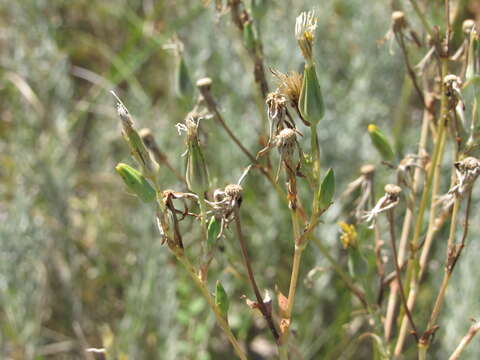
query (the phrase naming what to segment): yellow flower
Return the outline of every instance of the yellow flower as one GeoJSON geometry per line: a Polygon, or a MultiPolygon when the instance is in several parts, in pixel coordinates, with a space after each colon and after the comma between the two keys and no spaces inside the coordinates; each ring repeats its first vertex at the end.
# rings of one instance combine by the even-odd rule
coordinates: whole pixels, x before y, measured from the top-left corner
{"type": "Polygon", "coordinates": [[[345,222],[339,222],[338,224],[340,227],[342,231],[340,238],[342,245],[344,249],[347,249],[351,247],[355,247],[357,244],[357,233],[354,224],[349,224],[345,222]]]}

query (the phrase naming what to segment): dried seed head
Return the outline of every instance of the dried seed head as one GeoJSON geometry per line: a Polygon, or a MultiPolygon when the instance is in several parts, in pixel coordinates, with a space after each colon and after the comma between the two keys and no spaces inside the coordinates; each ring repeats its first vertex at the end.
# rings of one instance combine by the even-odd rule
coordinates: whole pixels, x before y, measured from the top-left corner
{"type": "Polygon", "coordinates": [[[461,81],[459,77],[453,74],[450,74],[445,76],[443,81],[445,86],[452,86],[454,83],[461,84],[461,81]]]}
{"type": "Polygon", "coordinates": [[[461,120],[463,124],[463,111],[465,110],[464,105],[463,97],[461,92],[462,82],[458,76],[451,74],[445,76],[443,82],[445,89],[445,95],[447,96],[449,103],[449,110],[456,109],[460,116],[460,120],[461,120]]]}
{"type": "Polygon", "coordinates": [[[303,12],[298,16],[296,20],[295,30],[295,34],[300,48],[305,59],[308,64],[313,62],[312,56],[312,52],[313,42],[315,34],[315,30],[317,26],[317,19],[315,16],[314,11],[307,12],[303,12]]]}
{"type": "Polygon", "coordinates": [[[474,20],[470,19],[465,19],[462,25],[462,29],[464,33],[464,34],[468,35],[470,34],[472,30],[475,26],[476,25],[474,20]]]}
{"type": "Polygon", "coordinates": [[[385,195],[379,199],[374,208],[366,213],[363,218],[368,222],[371,222],[371,228],[373,228],[375,223],[376,218],[379,214],[388,210],[392,209],[398,205],[399,201],[399,195],[402,189],[398,185],[392,184],[387,184],[385,187],[385,195]]]}
{"type": "Polygon", "coordinates": [[[294,147],[296,143],[296,134],[295,130],[288,128],[284,128],[286,129],[281,130],[279,134],[277,135],[276,140],[276,144],[279,149],[280,152],[288,151],[289,152],[293,152],[294,147]]]}
{"type": "Polygon", "coordinates": [[[449,209],[453,204],[455,198],[462,198],[472,187],[474,183],[480,174],[480,161],[473,157],[467,157],[461,161],[455,162],[454,165],[456,173],[457,181],[455,185],[450,188],[446,195],[440,196],[439,202],[443,203],[443,207],[444,211],[449,209]]]}
{"type": "Polygon", "coordinates": [[[455,167],[460,171],[464,172],[468,171],[472,171],[480,169],[480,161],[477,159],[473,157],[468,157],[463,160],[455,163],[455,167]]]}
{"type": "Polygon", "coordinates": [[[286,111],[286,107],[287,99],[284,95],[277,91],[268,94],[266,99],[266,103],[268,108],[268,114],[270,121],[282,121],[285,115],[286,111]]]}
{"type": "Polygon", "coordinates": [[[398,185],[392,184],[387,184],[384,189],[386,194],[393,198],[394,197],[398,197],[398,196],[402,190],[398,185]]]}
{"type": "Polygon", "coordinates": [[[394,32],[399,31],[405,28],[406,28],[407,25],[404,13],[401,11],[394,11],[392,14],[391,19],[392,17],[392,25],[394,32]]]}
{"type": "Polygon", "coordinates": [[[297,106],[300,96],[302,85],[303,75],[293,71],[286,74],[273,70],[271,71],[278,80],[278,91],[289,99],[295,107],[297,106]]]}
{"type": "Polygon", "coordinates": [[[225,187],[224,192],[226,196],[231,198],[234,199],[238,199],[240,198],[243,191],[243,189],[241,185],[235,184],[230,184],[225,187]]]}
{"type": "Polygon", "coordinates": [[[360,169],[360,173],[365,176],[371,175],[371,174],[375,172],[375,166],[371,164],[365,164],[367,165],[363,165],[360,169]]]}
{"type": "Polygon", "coordinates": [[[200,92],[207,91],[209,91],[211,87],[212,83],[212,82],[211,78],[206,77],[198,80],[196,83],[197,88],[199,88],[200,92]]]}

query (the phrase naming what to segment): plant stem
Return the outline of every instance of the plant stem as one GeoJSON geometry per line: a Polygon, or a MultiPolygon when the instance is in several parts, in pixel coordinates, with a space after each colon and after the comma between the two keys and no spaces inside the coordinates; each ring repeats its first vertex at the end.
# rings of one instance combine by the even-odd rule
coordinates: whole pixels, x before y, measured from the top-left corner
{"type": "Polygon", "coordinates": [[[235,210],[235,218],[236,230],[242,253],[245,267],[246,267],[249,280],[254,292],[261,312],[267,322],[274,338],[277,343],[279,339],[279,335],[276,328],[272,318],[271,313],[266,307],[261,294],[254,277],[253,270],[251,266],[251,262],[249,258],[247,249],[244,237],[241,226],[239,209],[236,205],[235,210]]]}
{"type": "Polygon", "coordinates": [[[302,254],[304,249],[304,245],[298,243],[301,237],[300,230],[299,220],[295,209],[290,209],[292,222],[294,241],[295,247],[289,289],[287,306],[282,320],[286,326],[282,330],[280,341],[280,353],[281,359],[288,359],[288,340],[293,308],[297,285],[302,254]]]}
{"type": "MultiPolygon", "coordinates": [[[[314,178],[317,183],[317,189],[320,176],[320,151],[318,139],[317,129],[316,125],[311,124],[310,128],[311,132],[311,152],[314,154],[313,167],[314,178]]],[[[315,213],[319,210],[315,211],[313,212],[315,213]]]]}
{"type": "Polygon", "coordinates": [[[475,323],[471,325],[468,332],[462,339],[460,343],[450,357],[449,360],[458,360],[465,349],[474,337],[480,330],[480,323],[476,322],[475,323]]]}
{"type": "Polygon", "coordinates": [[[238,341],[232,331],[226,319],[222,314],[215,302],[204,282],[197,275],[194,267],[184,254],[183,252],[179,251],[172,250],[177,259],[183,266],[197,286],[203,296],[213,311],[215,315],[218,324],[223,331],[227,336],[235,351],[238,357],[242,360],[247,360],[247,356],[242,349],[238,341]]]}
{"type": "Polygon", "coordinates": [[[368,304],[365,297],[364,293],[354,284],[353,280],[341,267],[338,263],[332,256],[326,247],[322,243],[320,239],[313,235],[310,235],[310,237],[318,248],[322,254],[323,254],[334,270],[340,277],[344,281],[347,286],[352,292],[360,301],[365,308],[368,308],[368,304]]]}
{"type": "MultiPolygon", "coordinates": [[[[408,240],[414,213],[413,214],[413,209],[417,195],[416,194],[422,170],[421,168],[417,167],[414,173],[413,182],[411,191],[410,206],[407,204],[400,238],[398,260],[400,267],[403,267],[407,250],[408,240]]],[[[430,97],[426,97],[426,107],[423,112],[422,125],[418,151],[417,155],[420,159],[426,152],[426,147],[428,136],[429,123],[432,119],[431,107],[433,104],[433,99],[430,97]]],[[[398,286],[392,282],[387,306],[387,310],[385,322],[385,340],[389,341],[391,337],[397,299],[398,286]]]]}
{"type": "Polygon", "coordinates": [[[420,9],[418,4],[417,1],[418,0],[410,0],[410,2],[416,14],[420,20],[425,30],[431,37],[432,38],[434,38],[434,35],[432,30],[425,16],[420,9]]]}
{"type": "Polygon", "coordinates": [[[418,333],[410,311],[408,307],[401,278],[401,270],[398,261],[398,257],[396,247],[396,242],[394,220],[394,208],[388,210],[387,216],[389,224],[390,235],[391,245],[392,249],[397,281],[400,294],[404,307],[405,312],[413,332],[414,337],[418,342],[418,333]]]}
{"type": "MultiPolygon", "coordinates": [[[[422,251],[422,258],[427,256],[435,232],[434,222],[435,224],[436,205],[434,200],[439,190],[441,160],[443,156],[446,134],[446,124],[448,113],[448,101],[446,97],[444,85],[442,81],[441,96],[441,106],[438,128],[431,165],[423,191],[416,219],[413,236],[410,245],[413,253],[408,263],[407,270],[407,279],[410,279],[409,294],[407,304],[410,311],[412,310],[416,299],[418,288],[418,283],[423,272],[421,265],[419,272],[416,268],[416,253],[418,249],[419,238],[423,223],[423,219],[429,197],[431,200],[429,224],[426,239],[422,251]]],[[[395,349],[395,357],[401,354],[403,346],[407,333],[407,327],[408,321],[404,315],[395,349]]],[[[445,77],[448,71],[448,60],[442,57],[441,62],[441,79],[445,77]]]]}

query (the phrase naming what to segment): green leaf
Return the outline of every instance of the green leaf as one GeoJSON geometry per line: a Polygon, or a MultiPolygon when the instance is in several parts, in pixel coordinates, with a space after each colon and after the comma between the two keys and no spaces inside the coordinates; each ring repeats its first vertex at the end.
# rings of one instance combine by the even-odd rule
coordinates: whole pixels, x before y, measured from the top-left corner
{"type": "Polygon", "coordinates": [[[372,142],[374,146],[380,154],[384,160],[390,161],[394,159],[394,153],[390,144],[386,137],[379,129],[376,125],[370,124],[368,127],[368,131],[372,142]]]}
{"type": "Polygon", "coordinates": [[[207,232],[207,242],[208,248],[212,248],[213,247],[220,232],[221,228],[221,224],[216,220],[215,216],[212,216],[209,222],[207,232]]]}
{"type": "Polygon", "coordinates": [[[247,50],[251,51],[255,50],[256,44],[255,33],[254,35],[253,29],[252,22],[249,21],[244,24],[243,32],[243,36],[244,44],[247,50]]]}
{"type": "Polygon", "coordinates": [[[334,171],[330,168],[327,172],[320,186],[319,193],[319,206],[321,210],[325,210],[331,205],[332,201],[335,191],[335,182],[334,171]]]}
{"type": "Polygon", "coordinates": [[[228,296],[220,281],[218,280],[217,279],[216,286],[215,299],[215,303],[224,317],[227,318],[228,311],[229,307],[229,301],[228,296]]]}
{"type": "Polygon", "coordinates": [[[180,98],[186,99],[190,101],[192,99],[194,92],[194,86],[189,74],[188,68],[182,55],[179,55],[179,60],[177,72],[177,93],[180,98]]]}
{"type": "Polygon", "coordinates": [[[151,202],[155,201],[156,197],[156,191],[142,174],[142,173],[128,165],[123,163],[119,163],[115,169],[122,178],[127,187],[144,202],[151,202]]]}

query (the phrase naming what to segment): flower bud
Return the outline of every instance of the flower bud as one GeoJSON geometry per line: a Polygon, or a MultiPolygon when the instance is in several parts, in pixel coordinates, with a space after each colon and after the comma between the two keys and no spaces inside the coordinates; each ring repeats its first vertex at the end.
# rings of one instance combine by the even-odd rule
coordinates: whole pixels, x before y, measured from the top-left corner
{"type": "Polygon", "coordinates": [[[155,201],[156,197],[156,191],[150,184],[144,176],[137,170],[128,165],[123,163],[119,163],[115,169],[129,189],[143,201],[147,203],[155,201]]]}
{"type": "Polygon", "coordinates": [[[187,185],[190,191],[200,195],[208,191],[209,185],[208,172],[205,159],[199,143],[197,129],[198,131],[198,124],[193,119],[187,118],[186,122],[187,134],[187,146],[186,179],[187,185]]]}
{"type": "Polygon", "coordinates": [[[158,169],[158,165],[151,157],[142,139],[137,131],[134,127],[134,123],[127,109],[115,93],[112,90],[112,95],[116,98],[117,104],[117,112],[122,122],[122,134],[129,146],[132,156],[142,168],[142,171],[145,176],[153,180],[156,176],[158,169]]]}
{"type": "Polygon", "coordinates": [[[229,306],[229,301],[228,296],[220,281],[217,280],[216,286],[215,297],[215,303],[224,317],[227,318],[229,306]]]}
{"type": "Polygon", "coordinates": [[[334,171],[330,168],[327,172],[322,182],[318,193],[319,205],[320,210],[326,210],[331,205],[332,201],[335,191],[335,182],[334,171]]]}
{"type": "Polygon", "coordinates": [[[298,106],[300,112],[303,118],[311,124],[311,126],[316,126],[318,123],[324,116],[324,103],[314,64],[306,64],[305,66],[304,73],[298,106]]]}
{"type": "Polygon", "coordinates": [[[368,131],[372,142],[374,146],[380,154],[384,160],[389,161],[394,160],[394,153],[387,139],[383,133],[379,129],[376,125],[370,124],[368,127],[368,131]]]}

